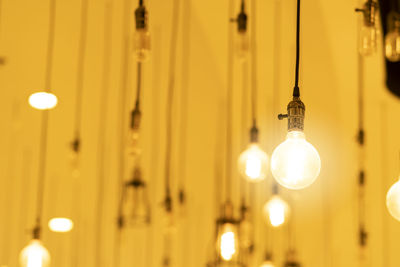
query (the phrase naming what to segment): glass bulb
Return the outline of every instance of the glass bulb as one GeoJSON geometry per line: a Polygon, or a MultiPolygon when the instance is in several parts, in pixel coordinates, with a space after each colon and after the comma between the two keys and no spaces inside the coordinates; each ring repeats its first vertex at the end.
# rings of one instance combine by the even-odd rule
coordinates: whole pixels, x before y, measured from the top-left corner
{"type": "Polygon", "coordinates": [[[54,94],[45,92],[37,92],[30,95],[28,101],[31,107],[32,107],[39,110],[48,110],[52,109],[57,105],[58,101],[57,97],[54,94]]]}
{"type": "Polygon", "coordinates": [[[231,223],[225,223],[220,226],[220,229],[218,241],[218,247],[219,253],[223,261],[231,261],[234,257],[238,250],[238,246],[237,233],[235,225],[231,223]]]}
{"type": "Polygon", "coordinates": [[[244,60],[247,58],[249,50],[249,38],[247,32],[248,31],[238,31],[236,39],[236,53],[238,58],[244,60]]]}
{"type": "Polygon", "coordinates": [[[146,60],[147,60],[148,57],[150,52],[150,48],[151,44],[149,31],[147,29],[143,28],[144,29],[136,29],[136,31],[134,37],[134,50],[136,54],[137,60],[142,62],[146,60]]]}
{"type": "Polygon", "coordinates": [[[138,183],[136,184],[132,184],[128,186],[128,190],[126,199],[127,201],[126,207],[127,213],[127,222],[132,226],[136,226],[145,225],[150,223],[151,212],[150,211],[150,205],[148,201],[147,194],[147,189],[145,184],[141,181],[134,181],[131,183],[138,183]]]}
{"type": "Polygon", "coordinates": [[[48,223],[48,225],[51,231],[56,232],[68,232],[72,230],[74,224],[73,223],[71,219],[67,218],[52,218],[48,223]]]}
{"type": "Polygon", "coordinates": [[[254,243],[253,240],[253,226],[252,222],[248,219],[245,219],[240,222],[240,228],[239,226],[240,234],[240,244],[242,249],[247,252],[251,253],[253,248],[254,243]]]}
{"type": "Polygon", "coordinates": [[[359,46],[359,51],[361,55],[367,56],[372,54],[376,51],[377,45],[377,30],[375,26],[367,26],[363,25],[361,29],[360,35],[359,46]]]}
{"type": "Polygon", "coordinates": [[[261,265],[260,267],[275,267],[275,266],[272,261],[268,260],[265,260],[261,265]]]}
{"type": "Polygon", "coordinates": [[[264,212],[266,217],[270,224],[274,227],[278,227],[282,225],[286,222],[289,215],[290,211],[289,205],[278,195],[273,195],[269,201],[264,205],[264,212]]]}
{"type": "Polygon", "coordinates": [[[387,34],[385,40],[385,51],[386,57],[389,61],[394,62],[400,61],[400,28],[395,28],[387,34]]]}
{"type": "Polygon", "coordinates": [[[277,182],[286,188],[298,190],[310,186],[316,179],[320,173],[321,163],[319,155],[316,149],[311,144],[306,141],[304,133],[300,131],[289,131],[286,140],[277,147],[274,151],[271,158],[271,167],[272,173],[277,182]]]}
{"type": "Polygon", "coordinates": [[[258,143],[251,143],[244,152],[242,152],[239,158],[238,163],[239,173],[249,181],[253,182],[257,182],[262,180],[266,178],[268,171],[269,164],[269,160],[268,156],[260,147],[258,143]]]}
{"type": "Polygon", "coordinates": [[[392,217],[393,217],[397,220],[400,221],[400,180],[398,181],[392,185],[387,194],[386,198],[386,202],[387,208],[392,217]]]}
{"type": "Polygon", "coordinates": [[[21,251],[20,256],[20,261],[21,267],[46,267],[50,266],[50,255],[48,251],[43,245],[41,241],[37,239],[34,239],[29,242],[29,244],[21,251]]]}

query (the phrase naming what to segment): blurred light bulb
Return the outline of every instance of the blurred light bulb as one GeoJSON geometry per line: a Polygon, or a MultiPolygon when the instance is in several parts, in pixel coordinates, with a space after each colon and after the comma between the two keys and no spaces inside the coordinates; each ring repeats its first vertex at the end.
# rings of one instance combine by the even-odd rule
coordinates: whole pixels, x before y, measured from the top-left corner
{"type": "Polygon", "coordinates": [[[247,31],[238,31],[237,35],[236,36],[236,53],[238,58],[241,59],[245,60],[247,58],[249,51],[249,37],[247,33],[247,31]]]}
{"type": "Polygon", "coordinates": [[[269,160],[268,156],[260,147],[258,143],[251,143],[244,152],[242,152],[239,158],[238,163],[239,173],[249,181],[256,182],[260,181],[266,178],[268,171],[269,164],[269,160]]]}
{"type": "Polygon", "coordinates": [[[359,51],[361,55],[367,56],[372,54],[376,51],[377,45],[377,30],[375,26],[367,26],[363,25],[361,29],[359,43],[360,41],[359,47],[359,51]]]}
{"type": "Polygon", "coordinates": [[[398,181],[392,185],[387,194],[386,198],[386,202],[387,208],[392,217],[393,217],[397,220],[400,221],[400,180],[398,181]]]}
{"type": "Polygon", "coordinates": [[[243,203],[241,207],[241,217],[239,226],[240,246],[243,252],[250,253],[254,252],[253,251],[254,245],[254,239],[253,241],[254,236],[253,225],[251,218],[251,213],[249,207],[248,207],[243,203]]]}
{"type": "Polygon", "coordinates": [[[52,218],[48,223],[48,225],[51,231],[56,232],[68,232],[72,230],[74,225],[71,219],[67,218],[52,218]]]}
{"type": "Polygon", "coordinates": [[[264,261],[260,267],[275,267],[275,266],[272,261],[268,260],[267,260],[265,261],[264,261]]]}
{"type": "Polygon", "coordinates": [[[290,212],[290,209],[287,203],[278,195],[273,195],[269,201],[264,205],[264,212],[269,223],[274,227],[278,227],[285,223],[290,212]]]}
{"type": "Polygon", "coordinates": [[[316,179],[320,173],[321,163],[319,155],[316,149],[309,143],[305,139],[305,134],[301,131],[289,131],[286,140],[277,147],[274,151],[271,158],[271,167],[272,173],[277,182],[283,186],[290,189],[301,189],[310,186],[316,179]]]}
{"type": "Polygon", "coordinates": [[[134,48],[136,55],[138,61],[143,61],[147,60],[148,57],[150,52],[150,48],[151,44],[149,31],[145,28],[141,28],[143,29],[136,29],[136,31],[134,37],[134,48]]]}
{"type": "Polygon", "coordinates": [[[386,57],[389,61],[394,62],[400,61],[400,19],[395,19],[393,23],[393,29],[388,32],[385,38],[385,51],[386,57]]]}
{"type": "Polygon", "coordinates": [[[57,97],[54,94],[45,92],[38,92],[30,95],[28,101],[31,107],[32,107],[39,110],[47,110],[52,109],[57,105],[58,101],[57,97]]]}
{"type": "Polygon", "coordinates": [[[236,252],[237,240],[233,225],[229,223],[225,223],[222,227],[222,230],[220,238],[220,245],[219,243],[220,249],[220,254],[223,260],[228,261],[232,260],[233,257],[236,252]]]}
{"type": "Polygon", "coordinates": [[[21,251],[20,256],[20,263],[22,267],[46,267],[50,266],[50,255],[48,251],[43,245],[41,241],[37,239],[34,239],[29,242],[29,244],[21,251]]]}

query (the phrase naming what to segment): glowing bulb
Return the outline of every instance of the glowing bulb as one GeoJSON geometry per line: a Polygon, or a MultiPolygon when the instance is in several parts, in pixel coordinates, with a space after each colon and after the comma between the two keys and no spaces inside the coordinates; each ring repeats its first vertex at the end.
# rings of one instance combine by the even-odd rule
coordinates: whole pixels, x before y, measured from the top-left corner
{"type": "Polygon", "coordinates": [[[271,199],[264,205],[264,212],[268,220],[273,227],[278,227],[285,223],[286,220],[289,215],[290,210],[288,204],[281,198],[277,195],[273,195],[271,199]]]}
{"type": "Polygon", "coordinates": [[[148,58],[150,51],[150,46],[151,44],[150,39],[150,35],[147,29],[146,28],[142,28],[140,29],[136,29],[135,35],[134,38],[134,48],[136,55],[138,61],[144,61],[148,58]]]}
{"type": "Polygon", "coordinates": [[[396,183],[392,185],[387,194],[386,198],[386,202],[387,208],[389,212],[396,220],[400,221],[400,181],[397,181],[396,183]]]}
{"type": "Polygon", "coordinates": [[[389,61],[394,62],[400,61],[400,25],[396,27],[386,35],[385,42],[385,51],[386,57],[389,61]]]}
{"type": "Polygon", "coordinates": [[[50,255],[48,251],[43,245],[41,241],[37,239],[34,239],[29,242],[29,244],[21,251],[20,256],[20,263],[22,267],[48,267],[50,264],[50,255]]]}
{"type": "Polygon", "coordinates": [[[376,51],[377,43],[377,30],[375,26],[367,26],[363,25],[361,29],[360,36],[359,53],[365,56],[367,56],[372,54],[376,51]]]}
{"type": "Polygon", "coordinates": [[[275,267],[275,266],[272,261],[268,260],[267,260],[265,261],[264,261],[260,267],[275,267]]]}
{"type": "Polygon", "coordinates": [[[271,167],[272,173],[277,182],[283,186],[290,189],[301,189],[310,186],[316,179],[320,173],[321,163],[319,155],[316,149],[309,143],[305,139],[304,133],[300,131],[289,131],[286,140],[277,147],[274,151],[271,158],[271,167]]]}
{"type": "Polygon", "coordinates": [[[31,106],[36,109],[43,110],[47,110],[52,109],[57,105],[58,101],[57,97],[54,94],[45,92],[39,92],[31,94],[28,100],[30,105],[31,106]]]}
{"type": "Polygon", "coordinates": [[[68,232],[72,230],[73,228],[73,221],[67,218],[52,218],[48,223],[48,225],[51,231],[56,232],[68,232]]]}
{"type": "Polygon", "coordinates": [[[237,237],[234,225],[230,223],[226,223],[221,226],[222,228],[221,230],[218,244],[221,258],[225,261],[228,261],[232,260],[237,251],[237,247],[238,245],[237,241],[237,237]]]}
{"type": "Polygon", "coordinates": [[[251,143],[245,151],[241,153],[238,161],[238,165],[239,171],[243,177],[244,177],[248,180],[253,182],[257,182],[262,180],[266,178],[268,172],[269,160],[268,155],[261,149],[257,143],[251,143]]]}

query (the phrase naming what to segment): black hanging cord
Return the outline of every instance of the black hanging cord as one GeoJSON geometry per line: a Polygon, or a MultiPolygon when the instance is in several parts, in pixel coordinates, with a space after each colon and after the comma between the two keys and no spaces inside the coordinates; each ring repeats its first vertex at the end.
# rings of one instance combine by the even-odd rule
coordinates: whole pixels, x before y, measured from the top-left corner
{"type": "Polygon", "coordinates": [[[75,138],[72,144],[72,147],[75,152],[79,152],[80,148],[80,136],[82,116],[82,99],[83,93],[84,75],[85,57],[87,38],[87,30],[88,4],[88,0],[81,0],[81,18],[79,46],[78,55],[77,67],[76,94],[76,100],[75,123],[75,138]]]}
{"type": "Polygon", "coordinates": [[[300,97],[299,78],[299,71],[300,51],[300,0],[297,0],[297,13],[296,32],[296,58],[295,77],[295,84],[293,92],[293,97],[300,97]]]}
{"type": "Polygon", "coordinates": [[[142,70],[142,64],[139,60],[137,63],[137,87],[136,96],[135,105],[134,109],[138,111],[140,111],[140,102],[141,88],[142,70]]]}
{"type": "Polygon", "coordinates": [[[257,46],[256,37],[256,19],[255,15],[257,10],[255,6],[256,5],[254,1],[252,1],[252,12],[251,16],[252,16],[251,24],[252,28],[251,37],[251,76],[252,74],[251,83],[251,101],[252,119],[253,127],[257,129],[257,78],[258,80],[257,73],[257,49],[256,44],[257,46]]]}

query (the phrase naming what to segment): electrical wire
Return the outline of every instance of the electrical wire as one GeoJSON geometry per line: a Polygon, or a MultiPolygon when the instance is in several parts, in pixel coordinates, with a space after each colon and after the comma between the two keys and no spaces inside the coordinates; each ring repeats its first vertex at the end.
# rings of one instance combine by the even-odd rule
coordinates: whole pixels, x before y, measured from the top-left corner
{"type": "Polygon", "coordinates": [[[137,84],[136,97],[134,109],[138,111],[140,111],[141,92],[142,80],[142,62],[138,61],[137,64],[137,84]]]}
{"type": "Polygon", "coordinates": [[[296,28],[296,58],[295,77],[295,84],[293,92],[293,97],[300,97],[299,81],[299,77],[300,51],[300,0],[297,0],[297,9],[296,28]]]}
{"type": "Polygon", "coordinates": [[[257,65],[258,67],[257,60],[257,42],[256,35],[257,31],[256,24],[256,12],[257,10],[256,1],[251,0],[251,11],[252,9],[251,18],[251,54],[251,100],[252,120],[253,126],[256,127],[257,125],[257,98],[258,80],[257,69],[258,71],[257,65]]]}

